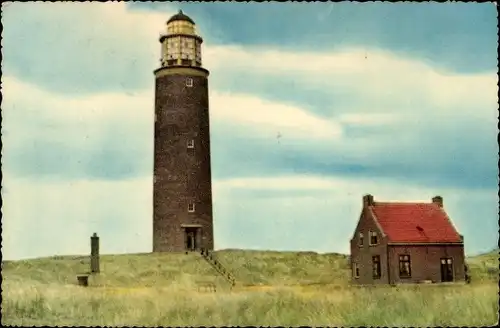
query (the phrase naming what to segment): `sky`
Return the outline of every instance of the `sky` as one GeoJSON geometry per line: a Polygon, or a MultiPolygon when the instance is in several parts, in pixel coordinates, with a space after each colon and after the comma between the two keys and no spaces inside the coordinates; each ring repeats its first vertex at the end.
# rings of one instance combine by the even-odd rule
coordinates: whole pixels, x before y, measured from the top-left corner
{"type": "Polygon", "coordinates": [[[371,193],[377,201],[430,201],[435,194],[443,197],[445,209],[464,238],[467,255],[473,255],[494,249],[498,240],[498,183],[497,14],[492,3],[152,3],[3,3],[2,122],[2,252],[4,260],[88,253],[91,233],[99,233],[102,254],[151,252],[152,248],[152,190],[154,119],[154,69],[159,67],[160,45],[157,39],[169,17],[181,9],[196,22],[199,34],[204,38],[203,66],[210,71],[209,82],[215,249],[236,248],[349,253],[349,243],[361,211],[363,194],[371,193]]]}

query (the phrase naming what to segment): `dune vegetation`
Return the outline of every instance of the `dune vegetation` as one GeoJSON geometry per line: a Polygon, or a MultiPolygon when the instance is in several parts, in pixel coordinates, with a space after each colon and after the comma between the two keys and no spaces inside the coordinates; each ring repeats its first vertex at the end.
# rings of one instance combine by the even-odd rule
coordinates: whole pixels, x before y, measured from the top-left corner
{"type": "Polygon", "coordinates": [[[197,253],[101,255],[101,274],[90,277],[90,286],[86,288],[76,285],[76,275],[89,270],[89,256],[67,256],[2,262],[2,324],[32,326],[220,326],[301,326],[476,326],[493,325],[498,319],[498,251],[468,259],[472,280],[472,284],[430,285],[410,285],[391,287],[349,287],[350,273],[347,256],[339,254],[318,254],[310,252],[272,252],[232,250],[214,252],[220,262],[235,276],[237,284],[232,288],[197,253]],[[199,288],[208,284],[216,285],[216,293],[199,288]]]}

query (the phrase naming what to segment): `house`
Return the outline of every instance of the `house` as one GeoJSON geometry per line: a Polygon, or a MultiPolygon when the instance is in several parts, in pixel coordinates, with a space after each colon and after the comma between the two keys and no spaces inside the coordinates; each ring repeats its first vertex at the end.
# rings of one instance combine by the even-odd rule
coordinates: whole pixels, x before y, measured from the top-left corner
{"type": "Polygon", "coordinates": [[[459,234],[443,208],[443,198],[439,196],[433,197],[430,203],[375,202],[373,195],[364,195],[363,200],[363,208],[356,228],[353,237],[350,241],[351,256],[352,280],[353,284],[386,284],[415,283],[427,281],[438,282],[465,281],[465,261],[463,237],[459,234]]]}

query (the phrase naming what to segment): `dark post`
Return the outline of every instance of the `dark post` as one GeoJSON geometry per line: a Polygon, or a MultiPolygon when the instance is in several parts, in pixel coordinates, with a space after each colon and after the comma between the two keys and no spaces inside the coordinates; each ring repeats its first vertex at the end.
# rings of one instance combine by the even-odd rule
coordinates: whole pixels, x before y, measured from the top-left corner
{"type": "Polygon", "coordinates": [[[91,260],[90,265],[91,273],[98,273],[100,272],[99,263],[99,238],[95,232],[91,238],[91,260]]]}
{"type": "Polygon", "coordinates": [[[466,264],[464,265],[465,279],[466,283],[469,284],[471,283],[471,277],[469,273],[468,272],[468,265],[466,264]]]}
{"type": "Polygon", "coordinates": [[[369,194],[363,196],[363,207],[372,206],[374,205],[374,199],[373,195],[369,194]]]}

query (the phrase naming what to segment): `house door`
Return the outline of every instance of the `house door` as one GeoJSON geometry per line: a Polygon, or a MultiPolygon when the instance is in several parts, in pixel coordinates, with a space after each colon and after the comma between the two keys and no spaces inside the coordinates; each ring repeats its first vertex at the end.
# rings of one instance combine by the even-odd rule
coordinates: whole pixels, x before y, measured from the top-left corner
{"type": "Polygon", "coordinates": [[[186,228],[185,231],[186,251],[194,251],[198,249],[197,240],[197,229],[193,228],[186,228]]]}
{"type": "Polygon", "coordinates": [[[452,258],[442,258],[441,261],[441,281],[444,282],[449,282],[453,281],[453,263],[452,258]]]}

